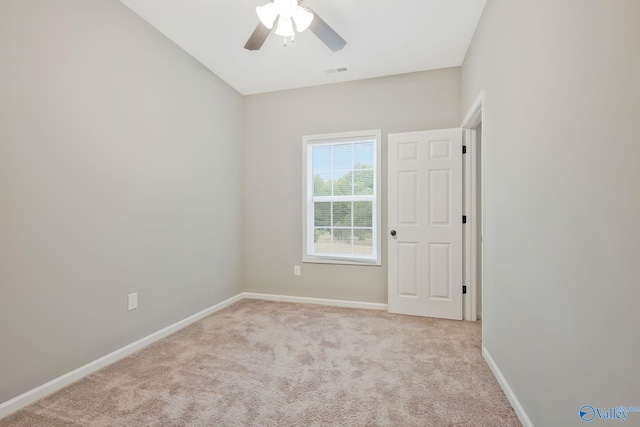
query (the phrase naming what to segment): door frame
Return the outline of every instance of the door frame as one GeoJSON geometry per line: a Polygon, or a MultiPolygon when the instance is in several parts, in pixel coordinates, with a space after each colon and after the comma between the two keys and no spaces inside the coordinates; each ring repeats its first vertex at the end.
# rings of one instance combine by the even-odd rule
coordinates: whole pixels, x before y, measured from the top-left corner
{"type": "MultiPolygon", "coordinates": [[[[464,231],[465,243],[463,256],[464,274],[468,288],[464,304],[463,316],[465,320],[478,321],[477,305],[479,297],[482,302],[483,317],[486,312],[483,295],[485,288],[483,256],[480,260],[482,291],[479,296],[477,279],[478,256],[483,254],[478,252],[477,238],[479,229],[481,237],[483,236],[484,210],[484,203],[480,203],[480,216],[481,220],[478,224],[476,212],[479,197],[484,198],[485,191],[484,184],[484,167],[485,149],[487,145],[486,132],[485,90],[481,90],[479,95],[471,106],[464,118],[461,125],[464,133],[464,142],[467,146],[468,154],[464,159],[463,166],[465,171],[464,182],[465,189],[464,193],[465,213],[469,218],[468,226],[464,231]],[[482,123],[480,139],[481,143],[480,159],[477,158],[478,154],[476,132],[479,124],[482,123]],[[480,162],[480,182],[478,185],[476,166],[480,162]]],[[[482,252],[483,245],[481,242],[480,248],[482,252]]],[[[482,328],[484,336],[484,325],[482,328]]]]}

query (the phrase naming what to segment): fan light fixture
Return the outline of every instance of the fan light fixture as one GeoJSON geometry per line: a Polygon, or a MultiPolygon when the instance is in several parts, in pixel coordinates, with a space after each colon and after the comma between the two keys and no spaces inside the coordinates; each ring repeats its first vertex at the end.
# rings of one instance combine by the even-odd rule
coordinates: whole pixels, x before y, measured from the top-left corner
{"type": "Polygon", "coordinates": [[[263,6],[256,7],[256,11],[259,18],[263,25],[270,29],[272,29],[276,19],[279,17],[278,24],[275,34],[285,37],[294,37],[293,21],[295,23],[298,33],[306,30],[312,22],[314,15],[310,12],[299,6],[297,0],[275,0],[263,6]]]}

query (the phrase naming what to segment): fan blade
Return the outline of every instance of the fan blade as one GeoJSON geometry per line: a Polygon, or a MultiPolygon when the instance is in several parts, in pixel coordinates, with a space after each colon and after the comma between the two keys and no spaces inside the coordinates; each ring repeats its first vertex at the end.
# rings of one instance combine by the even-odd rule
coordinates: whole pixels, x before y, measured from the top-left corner
{"type": "Polygon", "coordinates": [[[262,22],[259,22],[255,29],[245,44],[244,48],[250,50],[259,50],[270,33],[271,29],[267,28],[262,22]]]}
{"type": "Polygon", "coordinates": [[[339,35],[323,20],[314,12],[310,9],[306,9],[314,13],[314,18],[309,27],[309,30],[313,32],[326,46],[334,52],[336,52],[344,48],[347,42],[339,35]]]}

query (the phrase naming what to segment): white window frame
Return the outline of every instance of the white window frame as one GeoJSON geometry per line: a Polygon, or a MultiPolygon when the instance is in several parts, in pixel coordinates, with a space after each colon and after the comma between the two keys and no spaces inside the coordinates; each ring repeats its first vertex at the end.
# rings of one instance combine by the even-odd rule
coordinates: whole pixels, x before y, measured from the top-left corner
{"type": "MultiPolygon", "coordinates": [[[[381,129],[303,136],[302,145],[302,216],[303,263],[316,263],[366,265],[380,266],[382,262],[382,194],[381,129]],[[360,256],[356,255],[319,255],[313,254],[314,213],[313,208],[313,178],[311,174],[313,169],[312,149],[314,145],[333,144],[342,143],[366,142],[374,142],[374,187],[372,221],[373,254],[360,256]]],[[[359,196],[343,196],[354,200],[359,196]]]]}

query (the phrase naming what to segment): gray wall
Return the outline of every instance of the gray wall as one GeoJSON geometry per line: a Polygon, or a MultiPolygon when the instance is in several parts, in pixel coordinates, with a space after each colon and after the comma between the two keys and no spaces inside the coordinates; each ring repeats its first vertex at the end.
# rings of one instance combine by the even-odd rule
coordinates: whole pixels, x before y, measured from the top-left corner
{"type": "Polygon", "coordinates": [[[0,403],[240,292],[241,181],[242,97],[116,0],[2,0],[0,8],[0,403]],[[138,291],[140,309],[126,311],[127,292],[138,291]]]}
{"type": "MultiPolygon", "coordinates": [[[[640,112],[640,56],[638,51],[640,4],[637,0],[554,0],[532,1],[489,0],[462,68],[463,114],[467,111],[481,89],[486,89],[484,193],[484,343],[536,426],[557,426],[584,425],[577,413],[582,405],[600,406],[637,405],[640,400],[640,356],[638,263],[640,259],[640,140],[637,123],[640,112]]],[[[640,424],[640,414],[630,414],[627,423],[640,424]]]]}
{"type": "Polygon", "coordinates": [[[386,137],[388,133],[456,127],[460,126],[460,67],[440,70],[250,96],[245,99],[244,190],[244,281],[247,291],[254,292],[387,303],[386,240],[386,137]],[[372,129],[383,130],[383,266],[356,266],[302,263],[301,215],[302,175],[301,139],[303,135],[372,129]],[[295,264],[302,265],[302,276],[293,276],[293,270],[295,264]]]}

